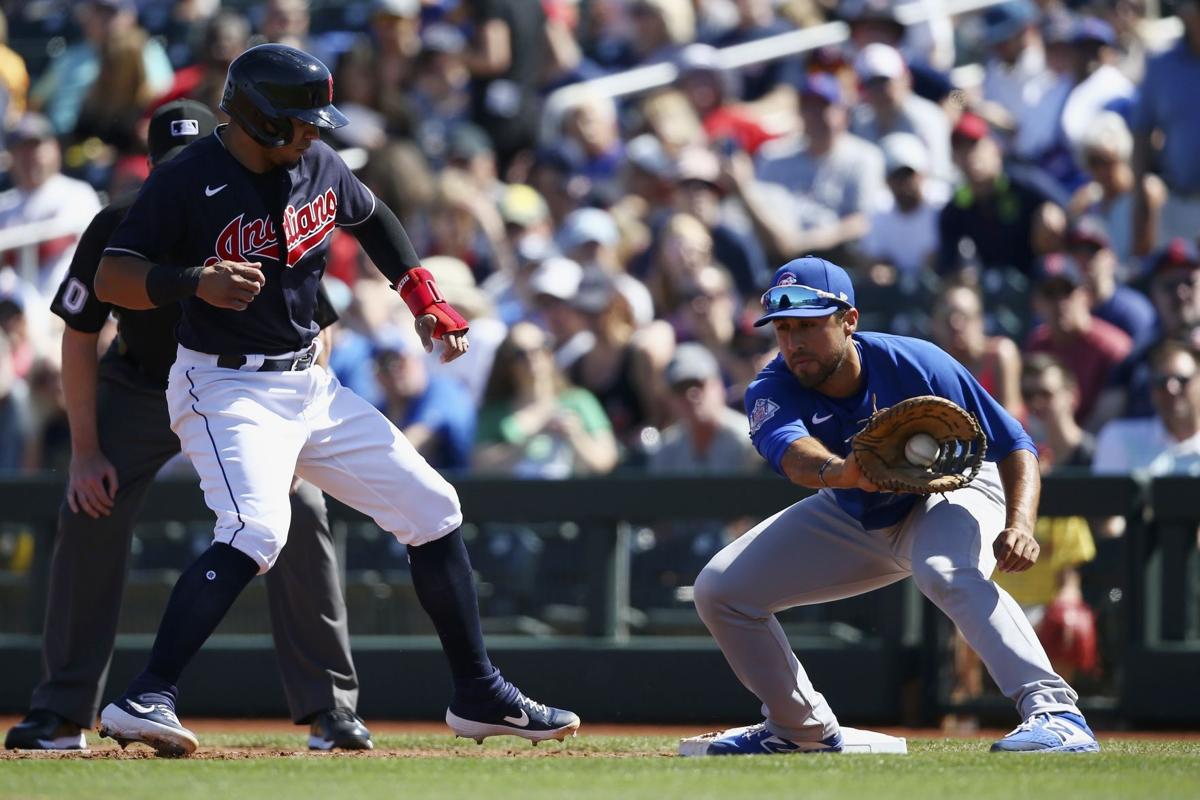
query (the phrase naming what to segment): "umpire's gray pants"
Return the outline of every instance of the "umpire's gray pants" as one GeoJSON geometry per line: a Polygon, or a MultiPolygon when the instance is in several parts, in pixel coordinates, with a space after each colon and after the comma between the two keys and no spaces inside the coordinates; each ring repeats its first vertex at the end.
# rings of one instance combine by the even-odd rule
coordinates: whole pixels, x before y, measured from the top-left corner
{"type": "Polygon", "coordinates": [[[823,696],[816,691],[792,650],[774,613],[791,607],[821,603],[858,595],[912,576],[921,592],[950,617],[982,660],[1001,691],[1016,703],[1022,718],[1039,712],[1076,711],[1077,693],[1057,675],[1022,610],[1008,594],[989,579],[996,565],[991,545],[1005,525],[1003,494],[995,464],[987,464],[971,487],[947,494],[930,496],[894,527],[868,531],[839,507],[830,491],[824,490],[774,515],[723,549],[699,574],[694,589],[696,608],[740,681],[761,700],[769,728],[778,736],[799,741],[824,739],[839,730],[837,719],[823,696]]]}
{"type": "MultiPolygon", "coordinates": [[[[134,523],[148,488],[162,465],[179,451],[179,441],[170,429],[164,392],[124,368],[105,364],[98,390],[97,421],[101,448],[118,473],[119,490],[110,516],[93,519],[62,504],[52,559],[43,641],[43,679],[33,692],[30,709],[48,709],[86,728],[94,724],[111,660],[134,523]]],[[[289,543],[274,568],[266,576],[272,632],[286,697],[293,720],[300,722],[321,711],[337,707],[355,709],[359,687],[350,652],[346,609],[322,492],[305,482],[293,496],[289,543]]]]}

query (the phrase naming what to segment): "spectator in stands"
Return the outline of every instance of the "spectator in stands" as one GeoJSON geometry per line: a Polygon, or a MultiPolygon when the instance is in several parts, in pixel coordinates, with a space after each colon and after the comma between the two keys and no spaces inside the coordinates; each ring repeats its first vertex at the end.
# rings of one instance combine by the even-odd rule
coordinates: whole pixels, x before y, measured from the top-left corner
{"type": "MultiPolygon", "coordinates": [[[[70,45],[52,59],[49,66],[30,90],[30,103],[36,109],[43,110],[50,119],[57,134],[66,135],[74,129],[84,97],[97,77],[101,52],[106,42],[118,35],[137,28],[137,7],[134,0],[85,0],[76,6],[85,40],[70,45]]],[[[170,89],[173,79],[173,70],[163,47],[154,39],[146,39],[142,53],[146,78],[152,96],[170,89]]]]}
{"type": "Polygon", "coordinates": [[[1090,468],[1095,453],[1096,437],[1076,423],[1075,414],[1079,401],[1078,387],[1070,370],[1054,356],[1048,353],[1033,353],[1026,358],[1021,370],[1021,392],[1027,413],[1026,426],[1037,447],[1040,467],[1044,475],[1060,467],[1090,468]]]}
{"type": "Polygon", "coordinates": [[[696,39],[695,11],[690,0],[634,0],[629,4],[632,26],[632,51],[637,64],[648,64],[674,60],[680,49],[696,39]]]}
{"type": "Polygon", "coordinates": [[[1039,10],[1032,0],[1007,0],[984,10],[984,43],[988,51],[982,90],[985,105],[979,111],[997,130],[1011,134],[1021,129],[1054,81],[1054,75],[1047,69],[1045,51],[1037,23],[1039,10]]]}
{"type": "Polygon", "coordinates": [[[975,258],[984,269],[1014,268],[1027,274],[1033,272],[1035,256],[1045,249],[1058,222],[1055,208],[1044,193],[1004,172],[1000,149],[981,117],[967,111],[962,115],[952,132],[952,156],[964,179],[941,214],[939,224],[940,251],[938,261],[938,271],[947,272],[961,268],[967,258],[975,258]]]}
{"type": "Polygon", "coordinates": [[[679,341],[693,341],[701,343],[718,359],[723,371],[732,370],[735,357],[733,346],[739,309],[739,299],[727,270],[715,263],[703,267],[685,279],[681,287],[681,302],[675,313],[669,320],[679,341]]]}
{"type": "Polygon", "coordinates": [[[971,284],[948,282],[943,287],[934,303],[931,330],[933,341],[966,367],[985,389],[1013,415],[1020,418],[1023,412],[1020,390],[1021,356],[1012,340],[1003,336],[989,336],[985,333],[983,300],[978,290],[971,284]]]}
{"type": "Polygon", "coordinates": [[[922,0],[842,0],[837,5],[837,15],[850,24],[852,45],[858,51],[872,43],[882,43],[900,50],[909,64],[933,71],[946,71],[953,67],[955,61],[954,30],[949,17],[936,6],[923,5],[922,0]],[[897,10],[903,6],[922,6],[933,13],[923,21],[907,26],[899,21],[897,10]]]}
{"type": "Polygon", "coordinates": [[[541,262],[530,273],[526,289],[529,301],[528,316],[535,316],[551,338],[551,345],[557,367],[565,372],[586,352],[595,345],[595,338],[590,329],[587,316],[572,303],[579,291],[583,278],[583,268],[575,261],[561,257],[550,257],[541,262]]]}
{"type": "MultiPolygon", "coordinates": [[[[29,77],[24,60],[8,46],[8,31],[7,18],[0,9],[0,92],[7,101],[0,110],[0,126],[6,128],[17,120],[26,110],[27,95],[29,90],[29,77]]],[[[0,147],[3,143],[2,133],[0,134],[0,147]]]]}
{"type": "MultiPolygon", "coordinates": [[[[399,112],[411,107],[416,116],[416,136],[424,151],[439,160],[443,157],[447,132],[468,120],[470,113],[470,75],[465,62],[466,39],[458,29],[448,24],[435,24],[425,28],[421,35],[421,48],[415,59],[411,93],[395,96],[382,84],[379,109],[387,119],[399,118],[399,112]]],[[[389,122],[389,129],[395,129],[395,122],[389,122]]]]}
{"type": "Polygon", "coordinates": [[[498,351],[479,418],[474,464],[480,471],[503,472],[522,477],[563,478],[573,475],[606,473],[615,466],[618,454],[610,423],[596,398],[586,390],[571,386],[555,364],[546,335],[534,324],[522,322],[514,325],[498,351]]]}
{"type": "Polygon", "coordinates": [[[537,93],[545,74],[548,50],[544,45],[545,12],[539,0],[483,0],[469,4],[474,28],[473,38],[465,53],[465,62],[472,76],[472,119],[487,131],[494,146],[502,175],[519,152],[533,149],[536,143],[538,118],[537,93]]]}
{"type": "Polygon", "coordinates": [[[1098,115],[1104,111],[1121,111],[1128,107],[1135,92],[1135,87],[1116,66],[1116,34],[1109,24],[1095,17],[1085,16],[1079,19],[1072,40],[1075,63],[1075,85],[1061,110],[1060,124],[1068,147],[1073,155],[1077,152],[1098,115]]]}
{"type": "Polygon", "coordinates": [[[202,58],[200,35],[220,10],[221,0],[176,0],[170,3],[141,3],[139,7],[139,20],[149,33],[163,43],[171,64],[178,71],[202,58]]]}
{"type": "Polygon", "coordinates": [[[562,255],[580,264],[586,272],[594,268],[609,275],[617,291],[632,314],[632,323],[637,327],[648,325],[654,318],[654,306],[651,294],[641,281],[627,274],[620,254],[621,234],[615,219],[606,210],[595,208],[581,208],[572,212],[563,220],[556,237],[556,243],[562,255]]]}
{"type": "Polygon", "coordinates": [[[749,169],[748,159],[736,153],[730,162],[732,185],[771,254],[782,261],[810,252],[829,252],[856,242],[867,232],[868,214],[883,197],[883,157],[877,147],[847,132],[847,109],[838,79],[825,73],[807,76],[802,88],[800,106],[804,135],[774,140],[761,147],[753,174],[749,169]]]}
{"type": "Polygon", "coordinates": [[[217,110],[222,96],[228,68],[233,59],[247,48],[250,32],[249,24],[242,14],[229,10],[223,10],[214,15],[204,25],[197,61],[176,71],[171,87],[153,103],[157,106],[179,99],[193,99],[217,110]]]}
{"type": "Polygon", "coordinates": [[[410,326],[394,326],[378,331],[375,336],[373,355],[382,396],[379,408],[403,433],[416,450],[436,469],[454,471],[465,470],[470,464],[475,432],[475,408],[471,398],[454,379],[428,369],[420,340],[410,326]]]}
{"type": "MultiPolygon", "coordinates": [[[[417,125],[415,110],[406,102],[393,119],[380,112],[382,87],[377,76],[376,53],[369,43],[361,41],[340,55],[333,70],[337,107],[350,120],[346,126],[328,133],[335,147],[360,147],[375,151],[385,145],[389,133],[424,142],[423,132],[413,133],[417,125]]],[[[441,154],[446,131],[439,128],[435,138],[440,148],[434,152],[441,154]]]]}
{"type": "Polygon", "coordinates": [[[877,145],[889,134],[903,132],[917,135],[923,143],[928,155],[928,172],[939,179],[950,181],[953,175],[949,149],[950,126],[945,114],[935,103],[913,94],[910,76],[900,52],[886,44],[869,44],[859,52],[854,62],[854,69],[861,86],[861,102],[852,109],[850,129],[854,134],[877,145]]]}
{"type": "Polygon", "coordinates": [[[47,358],[36,361],[27,379],[34,423],[34,431],[25,460],[25,469],[32,471],[50,471],[64,473],[69,469],[71,458],[71,442],[60,368],[57,358],[47,358]]]}
{"type": "Polygon", "coordinates": [[[120,154],[145,153],[145,133],[142,123],[146,110],[155,94],[148,81],[142,56],[148,38],[139,27],[114,33],[100,46],[97,77],[84,95],[70,139],[77,143],[84,143],[91,139],[97,139],[120,154]]]}
{"type": "Polygon", "coordinates": [[[902,132],[886,135],[880,143],[884,156],[886,180],[892,199],[891,206],[872,212],[869,218],[869,230],[861,245],[863,253],[871,266],[867,279],[880,284],[894,283],[898,273],[914,278],[920,271],[932,267],[939,248],[939,218],[947,200],[948,189],[944,183],[930,179],[928,155],[923,142],[913,134],[902,132]]]}
{"type": "Polygon", "coordinates": [[[681,51],[676,61],[678,72],[677,83],[697,116],[701,121],[708,140],[715,143],[730,140],[737,147],[753,156],[763,144],[774,136],[763,127],[757,113],[739,102],[735,86],[736,76],[722,69],[718,51],[708,44],[690,44],[681,51]]]}
{"type": "MultiPolygon", "coordinates": [[[[771,108],[793,98],[791,70],[796,66],[787,59],[778,59],[744,66],[739,71],[741,82],[740,99],[761,108],[771,108]]],[[[723,48],[785,33],[793,29],[793,25],[777,17],[775,3],[770,0],[736,0],[737,20],[734,26],[714,37],[710,43],[717,48],[723,48]]]]}
{"type": "Polygon", "coordinates": [[[1124,474],[1147,470],[1156,459],[1170,451],[1170,455],[1156,466],[1164,472],[1174,471],[1174,458],[1194,460],[1200,449],[1200,380],[1197,375],[1198,360],[1195,351],[1180,342],[1164,341],[1152,351],[1149,358],[1152,401],[1155,415],[1151,417],[1118,419],[1108,422],[1098,435],[1093,470],[1102,474],[1124,474]]]}
{"type": "Polygon", "coordinates": [[[310,48],[309,35],[311,20],[308,0],[265,0],[259,31],[265,42],[278,43],[305,50],[310,48]]]}
{"type": "MultiPolygon", "coordinates": [[[[0,229],[42,222],[49,227],[74,227],[81,232],[100,207],[99,197],[88,184],[61,174],[61,151],[50,122],[42,115],[32,112],[25,115],[7,134],[7,143],[12,156],[10,172],[14,187],[0,194],[0,229]]],[[[46,298],[52,297],[67,270],[78,236],[76,231],[53,230],[54,236],[36,245],[37,273],[27,277],[46,298]]]]}
{"type": "Polygon", "coordinates": [[[504,227],[492,197],[480,194],[479,187],[468,174],[458,169],[446,169],[437,177],[437,189],[430,212],[430,235],[429,248],[431,253],[456,257],[468,264],[478,280],[482,281],[499,268],[493,244],[504,240],[504,227]]]}
{"type": "Polygon", "coordinates": [[[727,206],[723,204],[727,182],[722,174],[720,161],[714,153],[705,148],[691,147],[680,153],[676,167],[677,190],[675,207],[699,220],[712,234],[714,259],[730,271],[739,293],[745,296],[758,296],[769,281],[770,275],[765,255],[756,238],[750,236],[735,224],[727,206]]]}
{"type": "Polygon", "coordinates": [[[1135,174],[1131,163],[1133,140],[1125,121],[1118,113],[1106,111],[1097,116],[1084,135],[1080,146],[1079,159],[1091,179],[1075,193],[1068,208],[1074,216],[1091,215],[1102,221],[1111,238],[1111,246],[1119,264],[1124,267],[1131,267],[1134,256],[1144,256],[1160,244],[1159,218],[1168,194],[1165,185],[1157,175],[1144,173],[1140,185],[1135,182],[1135,174]],[[1134,204],[1139,193],[1144,197],[1145,211],[1140,218],[1140,227],[1135,227],[1134,204]]]}
{"type": "Polygon", "coordinates": [[[562,148],[572,163],[572,173],[586,177],[593,186],[604,186],[616,182],[624,156],[624,146],[619,129],[615,102],[609,97],[588,91],[573,107],[564,113],[562,128],[562,148]]]}
{"type": "MultiPolygon", "coordinates": [[[[1183,0],[1175,5],[1175,11],[1183,27],[1183,34],[1171,48],[1149,59],[1131,124],[1134,135],[1133,161],[1134,187],[1141,186],[1145,176],[1156,162],[1169,190],[1161,215],[1162,236],[1193,239],[1200,228],[1200,152],[1195,145],[1200,136],[1200,106],[1192,93],[1200,80],[1200,0],[1183,0]],[[1153,153],[1156,132],[1161,138],[1161,152],[1153,153]]],[[[1134,192],[1135,230],[1144,229],[1150,209],[1145,194],[1134,192]]]]}
{"type": "Polygon", "coordinates": [[[1094,430],[1090,418],[1102,389],[1107,385],[1115,369],[1132,350],[1133,342],[1123,330],[1093,315],[1085,277],[1073,259],[1059,255],[1045,257],[1033,292],[1035,313],[1044,321],[1032,330],[1023,349],[1028,353],[1047,352],[1054,355],[1071,369],[1079,389],[1080,402],[1076,411],[1077,421],[1094,430]]]}
{"type": "Polygon", "coordinates": [[[33,422],[29,405],[28,387],[16,374],[13,368],[12,357],[7,336],[0,330],[0,474],[20,471],[24,467],[26,454],[30,446],[33,433],[33,422]]]}
{"type": "Polygon", "coordinates": [[[676,312],[682,302],[685,288],[703,268],[713,263],[713,237],[698,219],[686,214],[675,214],[663,228],[655,247],[649,271],[645,279],[651,293],[657,317],[668,318],[676,312]]]}
{"type": "Polygon", "coordinates": [[[1154,306],[1144,294],[1118,281],[1119,265],[1103,224],[1097,218],[1083,217],[1074,221],[1067,230],[1066,251],[1081,269],[1084,276],[1093,315],[1120,328],[1138,345],[1153,338],[1157,326],[1154,306]]]}

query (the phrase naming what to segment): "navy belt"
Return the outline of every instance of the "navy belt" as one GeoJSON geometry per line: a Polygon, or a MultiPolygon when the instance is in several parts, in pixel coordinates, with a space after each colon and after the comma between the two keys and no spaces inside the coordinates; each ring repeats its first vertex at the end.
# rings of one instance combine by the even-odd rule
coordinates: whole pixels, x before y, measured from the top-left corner
{"type": "MultiPolygon", "coordinates": [[[[255,371],[260,372],[286,372],[306,370],[312,366],[315,360],[317,350],[315,343],[304,351],[291,358],[277,358],[267,357],[255,371]]],[[[243,355],[222,355],[217,358],[217,367],[232,369],[241,369],[247,362],[247,357],[243,355]]]]}

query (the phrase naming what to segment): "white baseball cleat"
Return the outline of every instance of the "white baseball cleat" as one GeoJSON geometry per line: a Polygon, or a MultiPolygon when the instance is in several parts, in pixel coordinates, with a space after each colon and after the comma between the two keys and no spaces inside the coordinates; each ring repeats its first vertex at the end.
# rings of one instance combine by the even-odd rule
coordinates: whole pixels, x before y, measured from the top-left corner
{"type": "Polygon", "coordinates": [[[100,736],[115,739],[123,748],[132,742],[142,742],[152,747],[159,756],[178,757],[191,755],[198,746],[198,741],[194,734],[181,725],[173,709],[169,704],[156,699],[152,702],[141,703],[140,699],[126,696],[102,709],[98,731],[100,736]]]}
{"type": "Polygon", "coordinates": [[[906,739],[874,732],[842,727],[839,732],[821,741],[796,742],[774,735],[763,722],[755,725],[714,732],[681,740],[678,754],[685,756],[796,754],[832,754],[841,753],[864,754],[907,754],[906,739]]]}

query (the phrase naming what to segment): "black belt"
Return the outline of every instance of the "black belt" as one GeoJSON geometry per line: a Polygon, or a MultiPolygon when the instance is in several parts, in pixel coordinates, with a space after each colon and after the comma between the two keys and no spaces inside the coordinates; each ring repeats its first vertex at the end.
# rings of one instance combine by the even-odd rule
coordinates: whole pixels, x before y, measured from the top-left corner
{"type": "MultiPolygon", "coordinates": [[[[267,357],[255,371],[260,372],[285,372],[306,370],[312,366],[315,360],[317,350],[314,343],[304,351],[293,357],[275,358],[267,357]]],[[[247,357],[243,355],[222,355],[217,358],[217,367],[232,369],[241,369],[247,362],[247,357]]]]}

